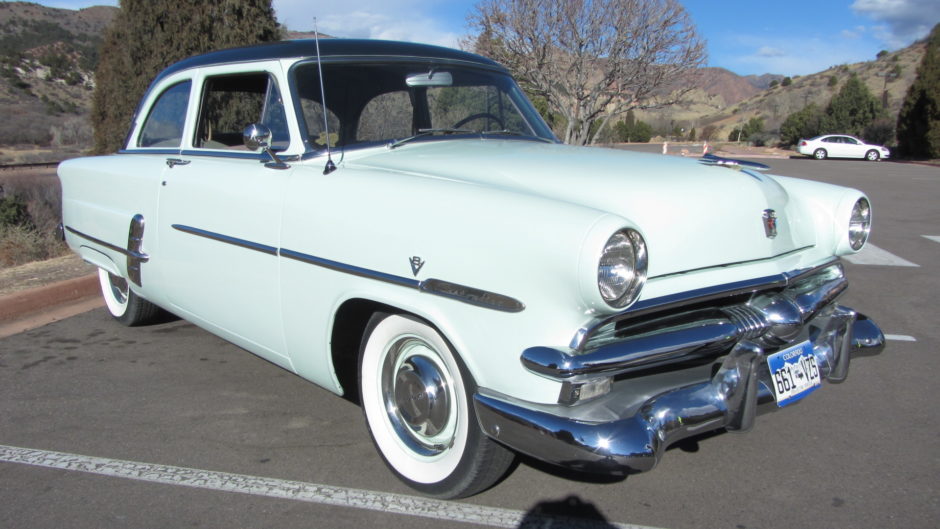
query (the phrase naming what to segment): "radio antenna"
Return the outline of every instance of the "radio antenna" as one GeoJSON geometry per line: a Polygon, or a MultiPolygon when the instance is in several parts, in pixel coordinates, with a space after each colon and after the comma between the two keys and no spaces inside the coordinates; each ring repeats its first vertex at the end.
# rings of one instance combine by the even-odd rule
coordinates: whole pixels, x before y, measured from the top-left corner
{"type": "Polygon", "coordinates": [[[319,42],[319,37],[317,20],[314,16],[315,43],[316,47],[318,72],[321,95],[321,104],[324,124],[325,138],[327,154],[327,161],[323,173],[325,175],[329,174],[336,170],[336,166],[332,160],[331,155],[330,135],[328,121],[324,82],[322,70],[319,42]]]}

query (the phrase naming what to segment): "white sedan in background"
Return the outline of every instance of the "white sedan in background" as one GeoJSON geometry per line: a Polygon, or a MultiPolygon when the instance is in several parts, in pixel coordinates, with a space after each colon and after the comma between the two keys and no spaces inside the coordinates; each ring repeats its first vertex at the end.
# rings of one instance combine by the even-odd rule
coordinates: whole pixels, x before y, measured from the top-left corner
{"type": "Polygon", "coordinates": [[[807,139],[800,139],[796,150],[801,154],[821,160],[828,158],[855,158],[873,161],[889,158],[890,152],[888,148],[882,146],[867,144],[862,140],[852,136],[844,135],[825,135],[807,139]]]}

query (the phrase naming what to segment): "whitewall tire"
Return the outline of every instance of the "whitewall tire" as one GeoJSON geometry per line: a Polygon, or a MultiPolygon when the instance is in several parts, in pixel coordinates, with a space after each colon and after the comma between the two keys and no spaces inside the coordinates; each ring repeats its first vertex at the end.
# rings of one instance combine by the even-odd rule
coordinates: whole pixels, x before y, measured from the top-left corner
{"type": "Polygon", "coordinates": [[[510,451],[485,436],[478,425],[471,401],[474,383],[452,348],[438,332],[424,322],[406,315],[375,314],[367,327],[360,353],[360,397],[367,424],[377,449],[391,470],[408,485],[428,495],[444,498],[456,498],[470,495],[488,488],[504,474],[514,457],[510,451]]]}
{"type": "Polygon", "coordinates": [[[101,290],[107,309],[114,319],[127,326],[133,326],[144,325],[155,321],[165,313],[157,306],[142,298],[131,290],[126,279],[99,268],[98,273],[101,290]]]}

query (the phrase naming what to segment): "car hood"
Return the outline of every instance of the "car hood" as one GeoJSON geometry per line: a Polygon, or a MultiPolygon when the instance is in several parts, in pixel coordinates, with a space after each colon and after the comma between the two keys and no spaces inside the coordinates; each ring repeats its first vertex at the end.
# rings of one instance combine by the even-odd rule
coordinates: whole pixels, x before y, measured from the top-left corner
{"type": "MultiPolygon", "coordinates": [[[[704,165],[690,159],[601,148],[578,147],[513,140],[464,140],[421,142],[347,158],[346,166],[405,172],[420,177],[454,180],[476,185],[492,186],[577,204],[622,216],[644,235],[649,249],[649,275],[653,277],[772,258],[815,245],[814,230],[805,219],[810,219],[772,176],[756,172],[704,165]],[[774,210],[778,233],[772,239],[765,230],[765,210],[774,210]]],[[[499,211],[489,211],[481,204],[480,215],[498,215],[499,211]]]]}

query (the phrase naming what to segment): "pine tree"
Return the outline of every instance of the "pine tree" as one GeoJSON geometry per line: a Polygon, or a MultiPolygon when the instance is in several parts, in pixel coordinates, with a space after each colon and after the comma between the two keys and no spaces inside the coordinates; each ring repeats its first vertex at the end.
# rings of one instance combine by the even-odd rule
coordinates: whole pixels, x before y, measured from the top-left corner
{"type": "Polygon", "coordinates": [[[152,80],[162,69],[183,58],[212,50],[277,40],[279,32],[270,0],[121,0],[119,11],[105,35],[101,50],[101,58],[96,73],[96,86],[91,117],[95,136],[95,151],[99,153],[113,152],[121,148],[138,103],[152,80]]]}
{"type": "Polygon", "coordinates": [[[940,158],[940,23],[933,28],[929,36],[925,54],[918,68],[915,80],[909,88],[898,117],[897,128],[898,149],[902,156],[940,158]]]}
{"type": "Polygon", "coordinates": [[[821,123],[823,116],[822,110],[814,103],[810,103],[802,109],[794,113],[790,114],[780,126],[781,143],[785,145],[794,145],[801,139],[811,138],[820,134],[821,130],[821,123]]]}
{"type": "Polygon", "coordinates": [[[878,118],[883,116],[884,110],[877,98],[873,96],[867,87],[856,75],[852,75],[839,92],[831,100],[825,112],[822,123],[823,133],[835,133],[859,135],[878,118]]]}

